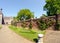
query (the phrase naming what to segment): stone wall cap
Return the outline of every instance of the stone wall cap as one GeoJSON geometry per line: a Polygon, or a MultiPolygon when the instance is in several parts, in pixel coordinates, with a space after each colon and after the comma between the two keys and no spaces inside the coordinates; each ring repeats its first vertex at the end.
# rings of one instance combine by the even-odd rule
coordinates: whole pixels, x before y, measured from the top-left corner
{"type": "Polygon", "coordinates": [[[42,34],[38,34],[38,37],[42,38],[44,35],[42,34]]]}

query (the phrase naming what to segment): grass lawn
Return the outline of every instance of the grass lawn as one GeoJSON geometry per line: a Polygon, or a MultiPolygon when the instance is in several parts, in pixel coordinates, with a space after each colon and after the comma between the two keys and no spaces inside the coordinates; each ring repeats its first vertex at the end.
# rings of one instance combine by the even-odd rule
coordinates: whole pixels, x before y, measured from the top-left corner
{"type": "Polygon", "coordinates": [[[9,28],[18,34],[22,36],[27,39],[32,40],[30,41],[35,41],[33,40],[38,38],[38,34],[40,33],[41,34],[45,34],[45,31],[42,31],[38,30],[40,31],[32,30],[27,30],[23,28],[18,28],[14,26],[9,26],[9,28]]]}
{"type": "Polygon", "coordinates": [[[2,25],[0,25],[0,30],[2,27],[2,25]]]}

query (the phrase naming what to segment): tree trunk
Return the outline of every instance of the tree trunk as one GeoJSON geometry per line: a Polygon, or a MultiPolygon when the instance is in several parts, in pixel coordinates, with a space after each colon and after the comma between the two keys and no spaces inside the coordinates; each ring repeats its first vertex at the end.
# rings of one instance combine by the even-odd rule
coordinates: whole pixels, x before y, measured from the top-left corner
{"type": "Polygon", "coordinates": [[[56,21],[55,26],[55,30],[59,30],[58,19],[58,15],[57,14],[55,15],[56,19],[55,17],[56,21]]]}

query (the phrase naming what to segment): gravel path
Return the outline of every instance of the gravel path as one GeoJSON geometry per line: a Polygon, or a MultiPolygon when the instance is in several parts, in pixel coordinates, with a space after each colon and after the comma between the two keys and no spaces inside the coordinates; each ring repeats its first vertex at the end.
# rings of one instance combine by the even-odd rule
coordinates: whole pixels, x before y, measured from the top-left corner
{"type": "Polygon", "coordinates": [[[0,31],[0,43],[34,43],[18,35],[9,29],[7,25],[3,25],[1,30],[0,31]]]}
{"type": "Polygon", "coordinates": [[[60,31],[57,31],[47,30],[44,38],[44,43],[60,43],[60,31]]]}

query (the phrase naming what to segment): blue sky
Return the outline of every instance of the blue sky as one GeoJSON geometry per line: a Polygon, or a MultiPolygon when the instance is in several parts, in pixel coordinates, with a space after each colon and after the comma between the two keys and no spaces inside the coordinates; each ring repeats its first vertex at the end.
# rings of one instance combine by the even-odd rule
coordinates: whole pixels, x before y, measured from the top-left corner
{"type": "Polygon", "coordinates": [[[0,8],[4,9],[3,10],[4,17],[5,16],[16,16],[20,9],[25,9],[25,8],[29,9],[33,12],[34,12],[35,17],[39,17],[43,14],[47,14],[45,13],[47,12],[43,11],[43,7],[45,4],[45,0],[0,0],[0,8]]]}

